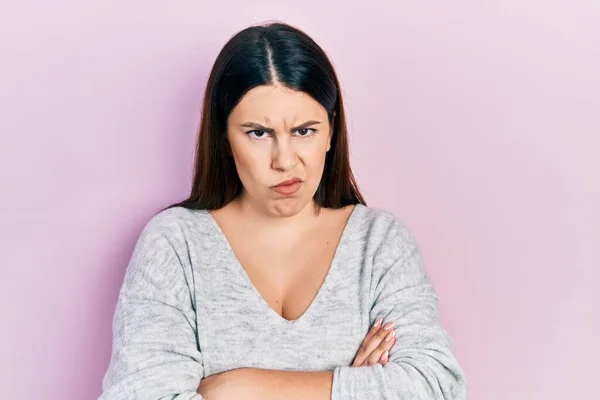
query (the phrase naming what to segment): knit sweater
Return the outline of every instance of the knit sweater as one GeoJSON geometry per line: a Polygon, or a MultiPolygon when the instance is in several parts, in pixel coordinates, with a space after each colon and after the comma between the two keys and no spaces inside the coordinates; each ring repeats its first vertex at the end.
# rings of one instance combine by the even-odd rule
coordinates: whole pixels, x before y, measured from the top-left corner
{"type": "Polygon", "coordinates": [[[296,371],[333,371],[332,400],[398,399],[466,399],[466,382],[464,374],[453,353],[451,339],[440,322],[437,295],[425,269],[422,256],[414,236],[401,220],[388,211],[357,204],[343,231],[325,279],[308,309],[297,320],[287,320],[274,311],[253,285],[219,226],[208,211],[176,207],[159,212],[146,223],[136,243],[120,290],[113,321],[113,345],[110,363],[103,379],[101,400],[156,400],[161,399],[182,400],[203,399],[196,391],[202,377],[243,367],[296,371]],[[388,364],[357,367],[350,366],[369,329],[378,318],[395,322],[396,342],[390,352],[388,364]]]}

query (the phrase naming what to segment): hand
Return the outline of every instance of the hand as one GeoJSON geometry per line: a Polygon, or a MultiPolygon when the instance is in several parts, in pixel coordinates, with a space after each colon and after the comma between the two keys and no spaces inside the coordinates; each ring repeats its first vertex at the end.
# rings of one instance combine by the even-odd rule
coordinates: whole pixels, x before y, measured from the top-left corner
{"type": "Polygon", "coordinates": [[[197,391],[201,396],[207,400],[226,400],[236,398],[243,398],[248,399],[251,391],[252,379],[252,369],[248,368],[240,368],[212,375],[205,378],[201,379],[200,384],[197,391]]]}
{"type": "Polygon", "coordinates": [[[359,350],[351,366],[356,367],[373,365],[377,363],[384,365],[389,361],[389,352],[395,343],[396,342],[394,325],[393,321],[389,322],[382,326],[382,319],[378,319],[368,333],[359,350]]]}

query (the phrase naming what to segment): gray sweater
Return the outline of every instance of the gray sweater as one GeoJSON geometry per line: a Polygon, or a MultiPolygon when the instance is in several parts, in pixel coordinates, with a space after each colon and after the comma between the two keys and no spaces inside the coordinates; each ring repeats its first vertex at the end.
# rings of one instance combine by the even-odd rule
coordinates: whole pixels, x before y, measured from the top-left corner
{"type": "Polygon", "coordinates": [[[426,271],[415,238],[401,221],[388,211],[357,205],[349,218],[325,280],[307,311],[298,320],[288,321],[275,312],[260,295],[239,263],[219,226],[207,211],[194,211],[179,207],[162,211],[149,220],[136,243],[120,292],[113,321],[113,343],[111,360],[103,380],[103,400],[203,399],[196,391],[202,377],[242,367],[302,371],[333,370],[332,400],[398,399],[466,399],[466,382],[464,374],[453,354],[451,339],[440,323],[437,297],[426,271]],[[381,317],[386,321],[395,321],[397,341],[385,366],[350,367],[360,345],[373,323],[381,317]]]}

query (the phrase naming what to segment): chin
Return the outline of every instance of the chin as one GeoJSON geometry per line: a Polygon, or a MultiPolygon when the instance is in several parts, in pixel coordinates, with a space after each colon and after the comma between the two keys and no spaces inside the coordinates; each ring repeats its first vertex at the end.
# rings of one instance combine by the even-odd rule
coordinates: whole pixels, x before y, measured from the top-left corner
{"type": "Polygon", "coordinates": [[[273,202],[268,208],[272,210],[273,214],[286,217],[290,217],[295,215],[301,212],[310,202],[309,200],[296,198],[287,198],[285,199],[278,199],[273,202]]]}

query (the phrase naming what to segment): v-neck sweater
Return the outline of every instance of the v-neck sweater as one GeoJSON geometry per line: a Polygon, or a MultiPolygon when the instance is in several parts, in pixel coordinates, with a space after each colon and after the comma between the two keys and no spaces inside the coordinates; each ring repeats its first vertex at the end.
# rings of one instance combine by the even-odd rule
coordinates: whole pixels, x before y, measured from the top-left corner
{"type": "Polygon", "coordinates": [[[440,322],[437,295],[427,272],[415,237],[401,219],[386,210],[357,204],[347,220],[325,279],[307,310],[297,320],[287,320],[274,311],[260,294],[236,257],[222,230],[208,211],[175,207],[160,212],[149,219],[136,242],[119,294],[113,321],[113,342],[110,362],[102,383],[102,400],[143,399],[201,400],[196,390],[203,377],[243,367],[295,371],[333,371],[332,400],[402,399],[466,399],[466,378],[454,355],[451,338],[440,322]],[[379,319],[395,322],[396,342],[390,352],[388,364],[358,367],[350,366],[369,329],[379,319]]]}

